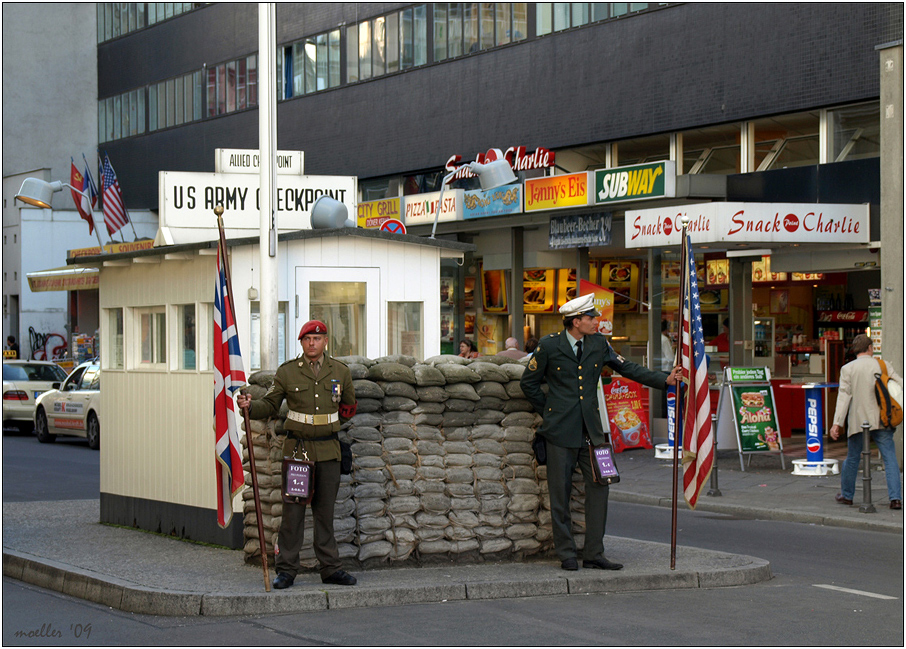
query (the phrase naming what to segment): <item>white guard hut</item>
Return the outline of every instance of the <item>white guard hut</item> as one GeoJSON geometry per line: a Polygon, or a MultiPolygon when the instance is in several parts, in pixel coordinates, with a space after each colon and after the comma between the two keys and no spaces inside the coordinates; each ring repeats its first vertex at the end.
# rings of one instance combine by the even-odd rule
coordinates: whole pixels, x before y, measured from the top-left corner
{"type": "MultiPolygon", "coordinates": [[[[242,546],[241,498],[235,498],[233,524],[224,531],[217,526],[213,406],[212,335],[217,243],[201,242],[116,254],[70,259],[68,263],[99,268],[100,342],[102,370],[102,435],[100,473],[100,520],[238,548],[242,546]]],[[[440,259],[459,258],[474,245],[356,228],[285,232],[278,239],[279,361],[296,357],[300,352],[296,336],[303,323],[316,317],[329,324],[329,353],[334,356],[359,355],[375,358],[391,354],[408,354],[422,359],[440,353],[440,259]]],[[[236,318],[244,364],[248,374],[260,369],[258,344],[259,242],[257,237],[229,240],[236,318]]]]}

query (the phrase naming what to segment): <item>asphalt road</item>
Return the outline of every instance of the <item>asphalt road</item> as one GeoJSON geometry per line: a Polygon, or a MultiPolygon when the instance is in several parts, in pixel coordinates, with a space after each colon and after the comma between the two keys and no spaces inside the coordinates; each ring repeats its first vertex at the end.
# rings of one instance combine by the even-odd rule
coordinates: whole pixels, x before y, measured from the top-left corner
{"type": "MultiPolygon", "coordinates": [[[[721,515],[680,511],[678,518],[678,544],[752,555],[770,560],[775,579],[759,585],[733,588],[656,591],[597,595],[458,602],[308,613],[226,618],[174,618],[130,614],[3,578],[3,644],[28,646],[203,645],[479,646],[626,645],[849,645],[904,646],[903,537],[899,535],[790,523],[743,520],[721,515]]],[[[32,439],[4,438],[4,500],[8,499],[7,480],[11,469],[23,483],[17,487],[22,494],[47,493],[50,500],[72,495],[69,485],[86,482],[93,458],[96,473],[96,453],[75,444],[43,446],[32,439]],[[42,487],[34,467],[45,467],[51,459],[60,478],[42,487]]],[[[670,513],[668,509],[612,502],[607,532],[621,536],[669,543],[670,513]]]]}

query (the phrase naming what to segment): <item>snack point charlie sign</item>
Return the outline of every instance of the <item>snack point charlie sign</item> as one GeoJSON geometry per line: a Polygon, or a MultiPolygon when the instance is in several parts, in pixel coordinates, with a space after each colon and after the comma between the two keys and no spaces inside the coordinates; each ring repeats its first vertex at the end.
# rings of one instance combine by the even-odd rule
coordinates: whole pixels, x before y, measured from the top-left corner
{"type": "Polygon", "coordinates": [[[681,245],[682,216],[689,218],[687,229],[694,244],[711,243],[869,243],[869,206],[865,204],[856,205],[836,204],[790,204],[722,202],[625,211],[625,247],[655,247],[681,245]]]}
{"type": "MultiPolygon", "coordinates": [[[[160,171],[159,178],[160,227],[154,245],[168,245],[217,240],[217,220],[212,211],[218,204],[224,207],[223,219],[227,237],[257,236],[260,230],[260,203],[259,176],[254,174],[183,172],[160,171]]],[[[348,176],[278,175],[275,211],[277,226],[281,232],[311,229],[310,213],[311,207],[320,196],[326,195],[346,204],[349,216],[356,215],[357,177],[348,176]]]]}

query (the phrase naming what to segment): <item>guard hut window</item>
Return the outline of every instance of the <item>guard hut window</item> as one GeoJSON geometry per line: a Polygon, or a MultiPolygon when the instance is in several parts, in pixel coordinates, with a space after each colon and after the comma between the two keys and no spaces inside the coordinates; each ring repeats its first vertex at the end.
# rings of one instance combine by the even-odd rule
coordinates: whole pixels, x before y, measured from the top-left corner
{"type": "Polygon", "coordinates": [[[138,361],[137,366],[144,369],[166,369],[166,315],[165,310],[163,306],[159,307],[135,309],[134,314],[134,325],[136,329],[136,357],[138,361]]]}
{"type": "Polygon", "coordinates": [[[196,352],[197,341],[196,322],[196,311],[194,303],[176,306],[176,321],[177,325],[176,332],[176,342],[178,369],[183,370],[193,370],[197,369],[196,352]]]}
{"type": "Polygon", "coordinates": [[[424,348],[422,332],[423,328],[422,316],[423,306],[422,302],[388,302],[388,354],[399,354],[412,356],[418,359],[424,359],[424,348]]]}
{"type": "Polygon", "coordinates": [[[310,286],[310,318],[319,320],[325,323],[328,329],[328,353],[332,356],[365,355],[366,346],[366,282],[327,282],[311,281],[310,286]]]}
{"type": "Polygon", "coordinates": [[[107,309],[107,329],[106,333],[107,347],[106,353],[104,356],[106,369],[124,369],[124,341],[123,310],[119,308],[115,309],[107,309]]]}

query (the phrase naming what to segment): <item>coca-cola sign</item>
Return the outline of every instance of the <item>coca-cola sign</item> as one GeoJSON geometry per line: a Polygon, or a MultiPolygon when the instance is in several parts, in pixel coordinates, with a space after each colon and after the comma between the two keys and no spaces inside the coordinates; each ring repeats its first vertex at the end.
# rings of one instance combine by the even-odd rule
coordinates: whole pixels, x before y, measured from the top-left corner
{"type": "Polygon", "coordinates": [[[654,247],[680,244],[682,218],[686,218],[693,243],[869,243],[869,208],[867,204],[854,205],[836,204],[791,204],[716,202],[701,204],[626,211],[625,247],[654,247]]]}
{"type": "Polygon", "coordinates": [[[850,311],[829,311],[819,312],[818,322],[830,323],[861,323],[869,321],[869,312],[866,310],[852,310],[850,311]]]}

